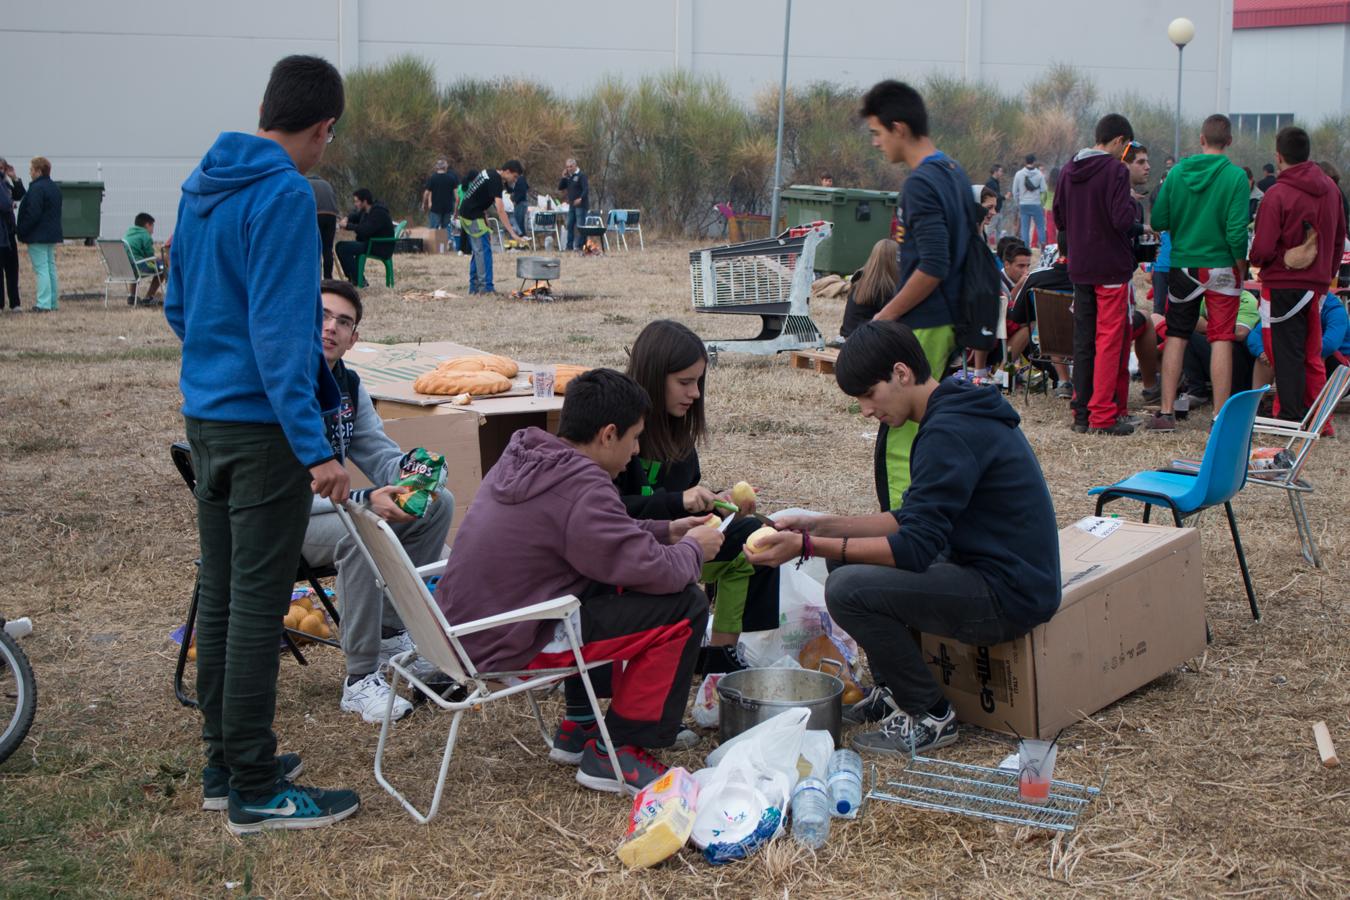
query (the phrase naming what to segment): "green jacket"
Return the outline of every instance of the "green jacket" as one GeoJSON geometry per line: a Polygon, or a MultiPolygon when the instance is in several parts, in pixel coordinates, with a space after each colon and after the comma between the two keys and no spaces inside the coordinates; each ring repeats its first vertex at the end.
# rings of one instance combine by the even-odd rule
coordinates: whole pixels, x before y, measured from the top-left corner
{"type": "Polygon", "coordinates": [[[134,260],[140,260],[155,257],[155,249],[152,235],[143,227],[133,225],[126,230],[123,240],[128,246],[134,260]]]}
{"type": "Polygon", "coordinates": [[[1171,266],[1176,267],[1228,267],[1246,259],[1248,244],[1248,202],[1250,193],[1245,173],[1222,154],[1199,154],[1184,158],[1177,163],[1163,182],[1151,212],[1151,226],[1158,231],[1168,231],[1171,235],[1171,266]]]}

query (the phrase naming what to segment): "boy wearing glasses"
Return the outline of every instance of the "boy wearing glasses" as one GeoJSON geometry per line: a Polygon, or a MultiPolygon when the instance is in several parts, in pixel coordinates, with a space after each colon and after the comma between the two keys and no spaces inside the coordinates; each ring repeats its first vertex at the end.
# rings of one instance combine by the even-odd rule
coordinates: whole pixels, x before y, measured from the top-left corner
{"type": "MultiPolygon", "coordinates": [[[[448,491],[441,491],[420,519],[408,514],[394,502],[404,452],[387,434],[358,375],[343,364],[342,357],[360,339],[357,330],[364,311],[359,293],[348,281],[325,280],[320,287],[323,310],[322,344],[324,357],[339,387],[342,399],[337,413],[327,419],[330,444],[340,460],[350,460],[377,488],[353,491],[352,498],[369,504],[371,510],[387,521],[415,565],[424,565],[440,559],[453,514],[454,500],[448,491]]],[[[367,723],[380,723],[392,690],[380,671],[390,657],[414,647],[404,627],[378,585],[368,561],[348,535],[329,500],[315,496],[304,540],[304,558],[313,566],[334,565],[337,569],[336,595],[342,608],[341,642],[347,670],[340,709],[359,714],[367,723]]],[[[400,719],[413,711],[409,700],[394,696],[394,719],[400,719]]]]}

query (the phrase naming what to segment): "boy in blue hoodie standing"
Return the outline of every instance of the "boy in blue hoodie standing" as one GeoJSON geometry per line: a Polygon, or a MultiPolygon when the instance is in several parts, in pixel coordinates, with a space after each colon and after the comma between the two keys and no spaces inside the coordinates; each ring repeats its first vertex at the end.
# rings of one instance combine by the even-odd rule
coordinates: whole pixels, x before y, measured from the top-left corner
{"type": "Polygon", "coordinates": [[[1050,495],[1034,452],[1019,428],[1019,417],[997,390],[932,377],[925,351],[908,327],[897,323],[872,321],[857,328],[841,351],[835,372],[840,389],[859,400],[863,414],[893,427],[913,422],[919,425],[911,460],[912,481],[898,509],[864,516],[779,515],[773,522],[781,531],[762,540],[760,552],[745,552],[754,565],[780,565],[794,558],[817,556],[844,564],[830,574],[825,591],[829,613],[864,647],[878,689],[850,710],[847,720],[881,720],[880,730],[855,735],[851,743],[856,751],[900,756],[944,746],[958,739],[955,713],[925,662],[913,630],[982,645],[1012,640],[1051,618],[1059,607],[1061,592],[1057,526],[1050,495]]]}
{"type": "Polygon", "coordinates": [[[197,691],[208,765],[203,770],[204,809],[228,809],[228,829],[235,834],[326,825],[353,814],[360,804],[355,792],[301,787],[291,781],[302,769],[297,754],[277,755],[273,725],[282,627],[308,521],[313,493],[341,504],[348,496],[348,478],[328,439],[325,416],[337,414],[339,391],[321,349],[320,250],[314,196],[303,174],[320,162],[345,103],[341,76],[331,64],[317,57],[290,56],[275,65],[262,102],[257,134],[223,132],[183,185],[165,303],[167,321],[183,343],[180,379],[185,421],[195,469],[201,559],[197,626],[197,691]]]}

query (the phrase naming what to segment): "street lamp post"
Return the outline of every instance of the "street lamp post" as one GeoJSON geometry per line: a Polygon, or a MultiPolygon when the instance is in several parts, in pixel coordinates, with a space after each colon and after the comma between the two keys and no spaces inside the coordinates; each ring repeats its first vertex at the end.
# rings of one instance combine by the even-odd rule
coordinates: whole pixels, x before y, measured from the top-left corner
{"type": "Polygon", "coordinates": [[[769,232],[771,236],[777,234],[781,191],[781,179],[785,110],[785,100],[789,52],[791,6],[793,0],[786,0],[784,39],[784,45],[780,86],[774,174],[769,232]]]}
{"type": "Polygon", "coordinates": [[[1195,37],[1195,24],[1189,19],[1182,16],[1173,20],[1167,28],[1168,37],[1178,50],[1178,66],[1177,99],[1174,140],[1174,160],[1180,160],[1180,138],[1182,87],[1182,63],[1185,46],[1195,37]]]}

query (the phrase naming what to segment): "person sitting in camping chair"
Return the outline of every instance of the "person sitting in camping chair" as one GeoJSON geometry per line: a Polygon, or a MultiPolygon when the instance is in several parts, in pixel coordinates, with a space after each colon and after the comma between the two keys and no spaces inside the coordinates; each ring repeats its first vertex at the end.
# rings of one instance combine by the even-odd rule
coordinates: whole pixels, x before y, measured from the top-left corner
{"type": "MultiPolygon", "coordinates": [[[[343,365],[342,356],[356,343],[363,309],[359,293],[349,282],[329,279],[321,282],[323,353],[342,393],[338,414],[328,421],[329,437],[338,460],[350,460],[377,487],[366,492],[353,490],[352,496],[386,520],[416,566],[440,560],[453,514],[454,497],[442,489],[420,519],[408,514],[394,501],[404,453],[386,433],[369,395],[355,372],[343,365]]],[[[304,559],[312,566],[334,565],[337,570],[336,593],[341,609],[341,644],[345,657],[347,674],[339,709],[359,714],[368,724],[382,722],[391,689],[381,670],[389,658],[414,646],[376,579],[368,559],[342,525],[330,500],[315,496],[303,547],[304,559]]],[[[409,700],[395,696],[393,719],[399,719],[413,711],[409,700]]]]}
{"type": "MultiPolygon", "coordinates": [[[[699,515],[669,520],[634,520],[624,506],[614,482],[639,452],[639,439],[652,402],[638,382],[612,369],[597,369],[576,376],[567,387],[556,436],[533,426],[515,432],[498,462],[488,471],[462,524],[434,598],[451,624],[495,616],[569,594],[578,597],[582,655],[588,661],[624,661],[612,671],[612,700],[604,721],[615,748],[604,747],[581,679],[565,681],[566,712],[554,738],[551,760],[579,766],[576,781],[592,790],[634,793],[664,773],[667,767],[644,749],[672,746],[679,735],[694,666],[709,617],[708,599],[697,583],[705,563],[717,556],[723,536],[699,515]],[[609,753],[616,752],[625,783],[617,783],[609,753]]],[[[573,652],[555,639],[558,623],[527,621],[460,636],[459,641],[481,672],[574,666],[573,652]]]]}

